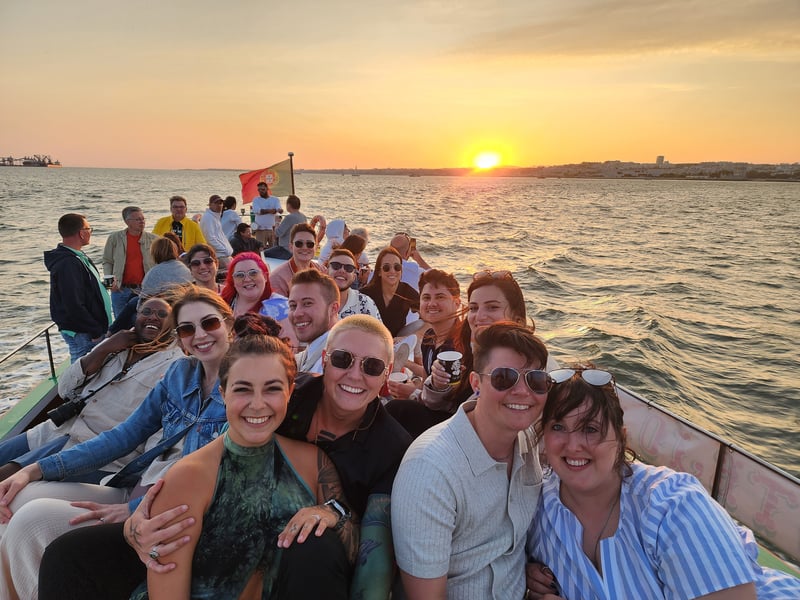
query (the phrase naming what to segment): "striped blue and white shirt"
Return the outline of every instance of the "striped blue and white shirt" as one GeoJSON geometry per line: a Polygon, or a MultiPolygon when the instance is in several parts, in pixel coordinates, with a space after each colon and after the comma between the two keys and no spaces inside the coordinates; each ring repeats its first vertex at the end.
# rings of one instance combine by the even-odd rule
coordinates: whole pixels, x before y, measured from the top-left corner
{"type": "Polygon", "coordinates": [[[756,561],[758,550],[751,532],[736,525],[723,508],[712,499],[694,476],[662,467],[653,467],[637,463],[633,467],[633,476],[623,479],[618,528],[614,535],[599,542],[602,576],[582,550],[582,526],[573,513],[563,505],[559,497],[560,479],[553,473],[544,484],[542,501],[528,536],[528,554],[531,559],[549,565],[561,587],[561,596],[567,600],[690,599],[738,585],[755,582],[759,600],[800,598],[800,580],[779,572],[760,567],[756,561]]]}

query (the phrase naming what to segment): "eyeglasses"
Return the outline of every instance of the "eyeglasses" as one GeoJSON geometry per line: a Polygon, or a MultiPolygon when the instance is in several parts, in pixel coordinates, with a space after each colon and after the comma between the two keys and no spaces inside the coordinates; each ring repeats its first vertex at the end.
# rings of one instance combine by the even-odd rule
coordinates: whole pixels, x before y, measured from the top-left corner
{"type": "Polygon", "coordinates": [[[386,362],[378,358],[372,357],[359,357],[346,350],[334,349],[328,356],[330,364],[337,369],[346,370],[350,368],[358,357],[360,360],[360,365],[361,371],[366,375],[375,377],[383,375],[387,368],[386,362]]]}
{"type": "Polygon", "coordinates": [[[524,375],[525,382],[530,391],[536,394],[542,395],[547,393],[550,386],[550,381],[546,371],[535,369],[522,372],[514,368],[502,367],[497,367],[489,373],[478,373],[481,375],[489,376],[491,385],[498,391],[505,391],[514,387],[517,383],[521,375],[524,375]]]}
{"type": "Polygon", "coordinates": [[[576,373],[580,373],[582,379],[588,384],[594,387],[602,387],[614,381],[613,375],[609,372],[603,370],[593,369],[558,369],[552,371],[548,374],[550,381],[555,385],[563,383],[571,379],[576,373]]]}
{"type": "MultiPolygon", "coordinates": [[[[218,330],[222,325],[222,318],[215,316],[210,316],[200,320],[200,327],[206,332],[212,332],[218,330]]],[[[196,331],[196,326],[192,323],[184,323],[177,326],[175,330],[176,334],[181,338],[189,337],[194,335],[196,331]]]]}
{"type": "Polygon", "coordinates": [[[247,271],[237,271],[232,274],[233,279],[240,281],[242,281],[246,278],[254,278],[258,276],[262,272],[258,269],[251,269],[247,271]]]}
{"type": "Polygon", "coordinates": [[[90,233],[94,232],[93,231],[93,227],[87,227],[85,228],[81,228],[80,231],[87,231],[90,233]]]}
{"type": "Polygon", "coordinates": [[[337,261],[333,261],[329,263],[330,268],[334,270],[334,271],[343,270],[349,274],[353,273],[356,267],[354,265],[342,263],[337,261]]]}
{"type": "Polygon", "coordinates": [[[189,263],[191,267],[199,267],[201,264],[208,265],[214,264],[215,260],[210,257],[206,257],[202,259],[193,259],[189,263]]]}
{"type": "Polygon", "coordinates": [[[139,314],[145,317],[149,317],[155,314],[162,319],[166,319],[169,315],[169,311],[162,309],[155,309],[148,307],[144,307],[139,310],[139,314]]]}
{"type": "Polygon", "coordinates": [[[306,248],[310,249],[315,247],[316,243],[312,241],[295,240],[293,243],[296,248],[301,248],[305,245],[306,248]]]}
{"type": "Polygon", "coordinates": [[[495,271],[491,270],[482,270],[474,273],[472,278],[474,282],[475,281],[488,278],[495,279],[512,279],[513,281],[513,276],[511,272],[506,270],[499,270],[495,271]]]}
{"type": "Polygon", "coordinates": [[[394,263],[393,265],[387,263],[383,263],[385,264],[382,264],[381,268],[383,272],[389,272],[393,268],[395,269],[393,270],[398,272],[402,270],[402,265],[398,263],[394,263]]]}

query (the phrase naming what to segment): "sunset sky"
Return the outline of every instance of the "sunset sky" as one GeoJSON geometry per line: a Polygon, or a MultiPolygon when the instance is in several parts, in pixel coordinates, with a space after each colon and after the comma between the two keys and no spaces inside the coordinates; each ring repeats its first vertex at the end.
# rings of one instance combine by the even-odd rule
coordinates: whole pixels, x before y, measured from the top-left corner
{"type": "Polygon", "coordinates": [[[473,166],[480,152],[497,152],[505,165],[531,166],[617,159],[653,163],[657,154],[674,163],[721,160],[774,163],[800,161],[800,0],[430,0],[152,1],[40,0],[0,2],[0,156],[48,153],[68,166],[159,168],[258,168],[283,159],[292,150],[297,168],[448,167],[473,166]]]}

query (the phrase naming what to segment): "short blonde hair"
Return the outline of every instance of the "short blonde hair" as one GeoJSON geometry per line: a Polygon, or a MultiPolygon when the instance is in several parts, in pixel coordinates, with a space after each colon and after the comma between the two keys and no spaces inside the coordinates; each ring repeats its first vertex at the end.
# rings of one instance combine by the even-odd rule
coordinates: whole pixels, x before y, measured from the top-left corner
{"type": "Polygon", "coordinates": [[[392,363],[394,358],[393,347],[393,340],[389,331],[384,324],[373,317],[368,315],[352,315],[340,320],[330,329],[326,344],[326,352],[329,353],[335,348],[335,341],[339,334],[348,331],[358,331],[379,337],[385,346],[388,358],[388,363],[392,363]]]}

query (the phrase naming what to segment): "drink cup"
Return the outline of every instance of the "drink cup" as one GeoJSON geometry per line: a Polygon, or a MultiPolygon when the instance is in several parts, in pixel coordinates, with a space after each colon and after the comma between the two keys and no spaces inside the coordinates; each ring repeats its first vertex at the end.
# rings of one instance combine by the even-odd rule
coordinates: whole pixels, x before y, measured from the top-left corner
{"type": "Polygon", "coordinates": [[[104,286],[107,288],[111,288],[113,284],[114,280],[114,276],[112,275],[105,275],[103,279],[104,286]]]}
{"type": "Polygon", "coordinates": [[[462,353],[455,351],[445,351],[438,354],[437,358],[442,366],[450,375],[450,384],[453,385],[458,383],[461,378],[461,369],[462,353]]]}
{"type": "Polygon", "coordinates": [[[388,380],[397,383],[406,383],[408,380],[408,375],[402,371],[400,372],[394,372],[389,375],[388,380]]]}

